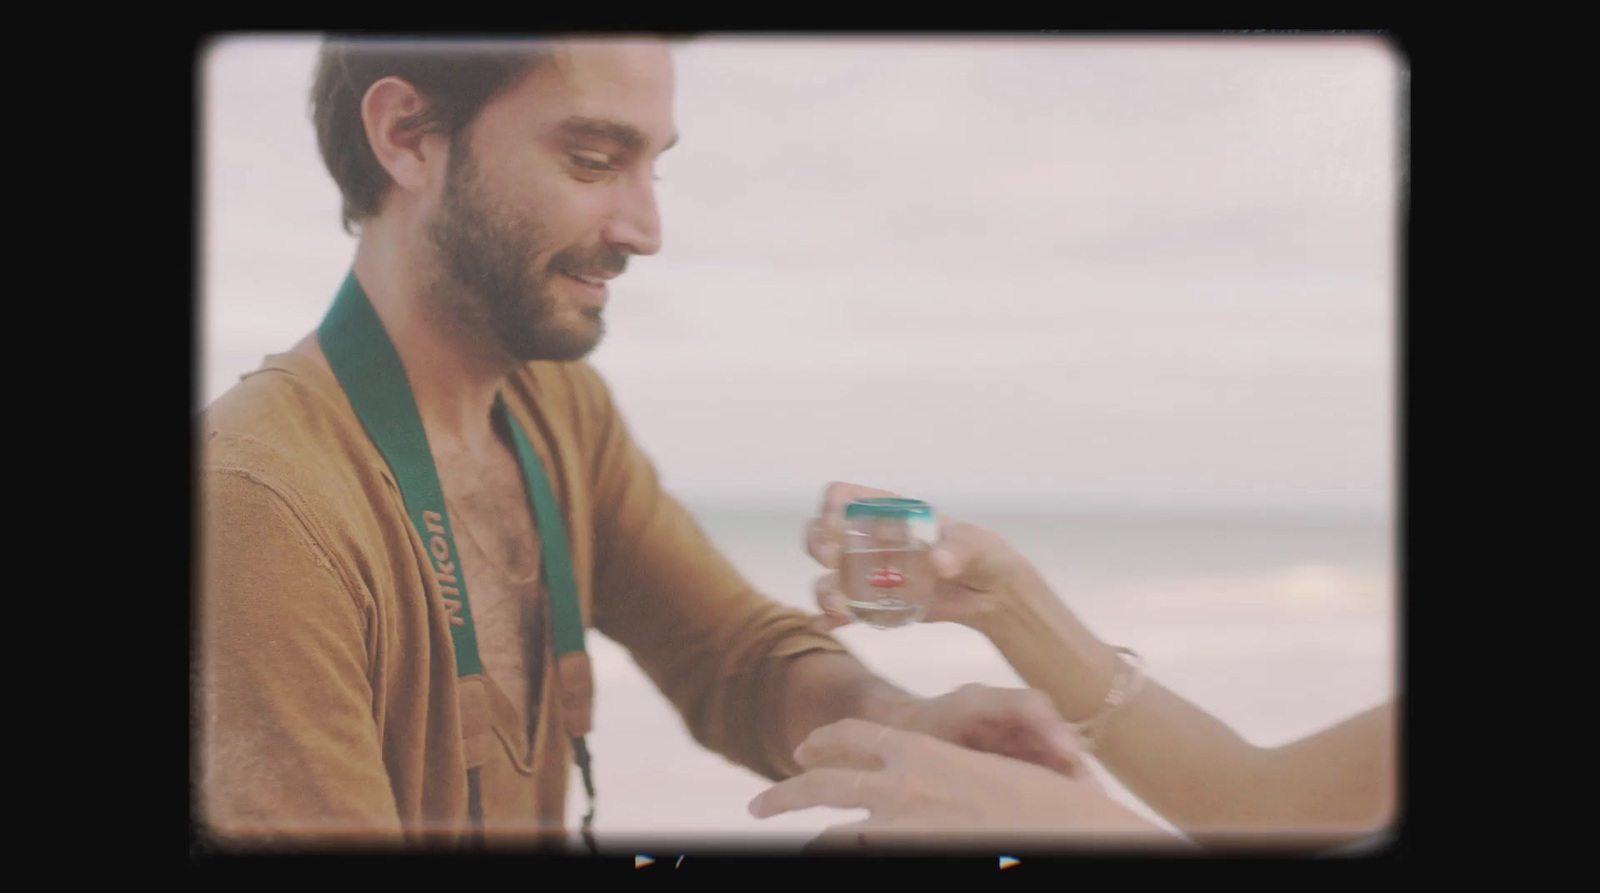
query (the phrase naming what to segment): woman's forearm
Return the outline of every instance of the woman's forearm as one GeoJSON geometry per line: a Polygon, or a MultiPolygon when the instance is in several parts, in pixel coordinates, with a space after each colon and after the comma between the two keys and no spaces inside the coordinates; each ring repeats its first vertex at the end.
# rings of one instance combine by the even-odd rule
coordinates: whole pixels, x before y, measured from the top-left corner
{"type": "MultiPolygon", "coordinates": [[[[1220,721],[1148,678],[1139,694],[1121,708],[1101,731],[1095,755],[1128,789],[1184,833],[1202,842],[1252,830],[1284,827],[1275,806],[1274,762],[1270,752],[1252,745],[1220,721]]],[[[1047,693],[1067,720],[1084,721],[1101,706],[1121,663],[1112,647],[1096,638],[1051,591],[1030,566],[992,612],[973,625],[990,640],[1029,686],[1047,693]]]]}

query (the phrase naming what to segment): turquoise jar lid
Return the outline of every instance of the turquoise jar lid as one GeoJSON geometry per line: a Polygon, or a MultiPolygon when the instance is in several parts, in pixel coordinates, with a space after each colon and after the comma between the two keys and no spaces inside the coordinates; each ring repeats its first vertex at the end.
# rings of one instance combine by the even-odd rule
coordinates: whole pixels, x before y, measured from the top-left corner
{"type": "Polygon", "coordinates": [[[922,500],[903,498],[869,498],[853,501],[848,504],[845,511],[846,520],[868,519],[887,520],[931,520],[933,516],[933,507],[922,500]]]}

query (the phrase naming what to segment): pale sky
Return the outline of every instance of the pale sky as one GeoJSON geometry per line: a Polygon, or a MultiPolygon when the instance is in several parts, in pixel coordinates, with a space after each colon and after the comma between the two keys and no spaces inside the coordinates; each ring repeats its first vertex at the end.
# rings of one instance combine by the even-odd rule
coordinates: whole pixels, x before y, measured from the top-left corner
{"type": "MultiPolygon", "coordinates": [[[[1397,98],[1404,60],[1377,40],[862,38],[762,39],[702,37],[677,51],[676,125],[683,139],[658,165],[665,246],[613,284],[606,339],[592,357],[666,485],[693,505],[742,502],[809,506],[830,479],[859,480],[942,502],[1009,501],[1031,505],[1392,510],[1395,386],[1397,98]]],[[[354,240],[340,229],[338,192],[319,161],[307,109],[316,38],[224,39],[197,61],[202,78],[203,405],[317,325],[353,258],[354,240]]]]}

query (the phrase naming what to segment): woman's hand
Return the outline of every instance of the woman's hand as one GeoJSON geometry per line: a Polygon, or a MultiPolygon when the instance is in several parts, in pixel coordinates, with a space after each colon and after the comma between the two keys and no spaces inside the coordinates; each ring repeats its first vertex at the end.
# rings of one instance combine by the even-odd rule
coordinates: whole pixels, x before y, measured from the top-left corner
{"type": "Polygon", "coordinates": [[[806,771],[769,788],[750,803],[750,812],[759,818],[820,806],[869,810],[868,819],[829,829],[815,844],[829,848],[971,844],[1002,841],[1007,844],[1181,846],[1187,843],[1112,800],[1087,773],[1069,776],[1025,762],[971,750],[924,735],[848,718],[815,731],[796,749],[795,758],[806,771]]]}
{"type": "MultiPolygon", "coordinates": [[[[1018,581],[1033,570],[1026,560],[995,534],[977,526],[940,517],[940,542],[932,551],[929,559],[937,577],[933,602],[923,620],[927,622],[954,622],[971,626],[996,609],[1018,581]]],[[[824,629],[833,629],[853,622],[846,611],[837,573],[845,535],[844,510],[851,500],[898,496],[893,492],[847,483],[834,483],[827,489],[819,513],[806,526],[805,547],[812,558],[831,570],[814,584],[816,602],[823,613],[818,625],[824,629]]]]}

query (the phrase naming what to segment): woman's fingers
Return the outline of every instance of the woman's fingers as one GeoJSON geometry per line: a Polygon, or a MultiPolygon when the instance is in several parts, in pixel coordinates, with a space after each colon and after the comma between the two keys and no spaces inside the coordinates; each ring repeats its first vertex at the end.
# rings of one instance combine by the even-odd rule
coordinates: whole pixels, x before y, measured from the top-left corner
{"type": "Polygon", "coordinates": [[[756,797],[749,805],[749,810],[756,818],[765,818],[788,812],[824,806],[843,809],[872,808],[883,792],[883,782],[879,774],[859,769],[821,768],[813,769],[780,782],[756,797]]]}
{"type": "Polygon", "coordinates": [[[822,806],[838,808],[880,808],[892,800],[893,780],[883,772],[873,770],[897,761],[913,738],[909,734],[891,727],[856,719],[845,719],[814,730],[795,750],[795,759],[807,771],[774,785],[751,802],[750,812],[760,818],[785,812],[822,806]]]}
{"type": "Polygon", "coordinates": [[[807,554],[824,567],[835,570],[839,565],[843,534],[842,525],[835,530],[823,517],[810,519],[805,529],[804,544],[807,554]]]}
{"type": "Polygon", "coordinates": [[[794,755],[801,767],[816,768],[844,766],[855,767],[880,767],[888,764],[902,754],[908,742],[908,733],[888,726],[852,718],[838,721],[814,730],[797,748],[794,755]]]}
{"type": "Polygon", "coordinates": [[[858,851],[867,845],[867,835],[870,819],[866,819],[830,827],[826,829],[802,848],[802,853],[811,854],[847,853],[858,851]]]}
{"type": "Polygon", "coordinates": [[[849,502],[857,499],[874,498],[894,498],[899,495],[889,491],[843,482],[834,482],[826,489],[818,515],[807,524],[804,538],[807,553],[826,568],[837,568],[844,535],[844,511],[849,502]]]}
{"type": "Polygon", "coordinates": [[[825,631],[849,624],[852,620],[845,608],[845,598],[838,585],[838,574],[830,572],[816,580],[813,587],[815,600],[822,615],[818,620],[819,627],[825,631]]]}
{"type": "Polygon", "coordinates": [[[1007,575],[1013,571],[1010,548],[1001,538],[987,530],[965,522],[946,522],[942,528],[940,541],[931,552],[930,561],[940,579],[952,580],[970,589],[982,592],[992,589],[1003,582],[1007,575]]]}

